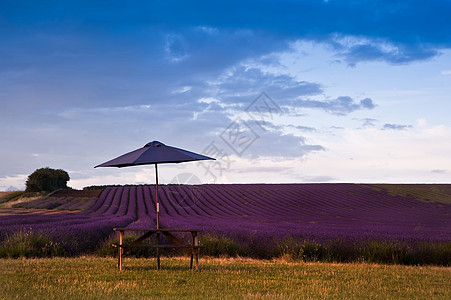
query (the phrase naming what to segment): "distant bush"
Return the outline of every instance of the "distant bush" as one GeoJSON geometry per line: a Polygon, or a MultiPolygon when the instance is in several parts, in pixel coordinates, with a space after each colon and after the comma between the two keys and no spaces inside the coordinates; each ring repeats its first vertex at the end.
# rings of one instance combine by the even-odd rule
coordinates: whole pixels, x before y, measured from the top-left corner
{"type": "Polygon", "coordinates": [[[67,183],[70,179],[69,174],[65,171],[61,169],[52,169],[47,167],[38,169],[28,176],[26,183],[26,188],[25,192],[29,193],[42,192],[49,193],[56,190],[61,189],[67,189],[67,183]]]}
{"type": "Polygon", "coordinates": [[[83,190],[102,190],[108,187],[120,187],[123,185],[91,185],[93,186],[89,186],[83,187],[83,190]]]}
{"type": "MultiPolygon", "coordinates": [[[[311,240],[288,238],[273,243],[274,247],[270,247],[271,243],[265,243],[260,245],[248,244],[242,240],[238,241],[222,234],[214,233],[205,233],[200,236],[200,245],[206,246],[200,250],[202,255],[218,257],[249,257],[259,259],[270,259],[281,258],[286,261],[323,262],[362,262],[388,264],[419,265],[436,265],[451,266],[451,243],[447,242],[443,243],[412,243],[384,240],[350,241],[338,239],[320,242],[311,240]]],[[[103,243],[96,253],[100,256],[117,256],[118,250],[111,245],[118,244],[118,238],[114,236],[103,243]]],[[[125,255],[129,257],[155,257],[156,251],[152,248],[133,248],[125,251],[125,255]]],[[[175,249],[160,249],[160,254],[167,256],[182,255],[186,252],[175,249]]],[[[136,239],[138,235],[124,235],[123,244],[129,244],[136,239]]]]}
{"type": "Polygon", "coordinates": [[[325,246],[317,242],[311,241],[297,241],[293,238],[289,238],[285,240],[277,243],[277,247],[275,251],[274,256],[279,257],[289,258],[294,261],[298,261],[301,260],[306,262],[317,261],[325,261],[329,260],[331,253],[328,252],[325,246]]]}
{"type": "Polygon", "coordinates": [[[411,243],[399,241],[381,240],[373,240],[352,242],[338,239],[324,242],[318,242],[289,238],[278,243],[276,252],[274,254],[275,257],[281,257],[290,260],[297,261],[301,260],[307,262],[317,261],[334,262],[348,262],[363,261],[371,263],[393,264],[414,265],[442,265],[447,266],[451,265],[451,242],[437,243],[433,243],[421,242],[411,243]]]}
{"type": "Polygon", "coordinates": [[[409,244],[400,242],[378,241],[370,241],[361,248],[361,253],[364,260],[369,262],[378,263],[388,263],[410,265],[426,265],[431,264],[449,266],[451,265],[451,242],[436,243],[418,242],[420,243],[409,244]]]}
{"type": "Polygon", "coordinates": [[[65,249],[58,243],[53,241],[48,237],[42,234],[33,232],[32,230],[20,230],[6,235],[0,246],[0,258],[15,258],[24,257],[28,258],[37,257],[42,257],[65,256],[65,249]]]}
{"type": "Polygon", "coordinates": [[[207,234],[203,234],[200,239],[200,244],[206,247],[201,250],[202,255],[215,256],[227,256],[231,257],[242,256],[246,256],[247,252],[241,245],[234,240],[230,238],[223,235],[207,234]]]}

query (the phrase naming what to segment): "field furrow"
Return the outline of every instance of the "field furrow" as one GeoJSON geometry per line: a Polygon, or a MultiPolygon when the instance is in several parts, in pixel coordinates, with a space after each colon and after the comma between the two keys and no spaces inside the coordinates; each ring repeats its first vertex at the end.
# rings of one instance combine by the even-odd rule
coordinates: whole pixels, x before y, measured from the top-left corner
{"type": "MultiPolygon", "coordinates": [[[[346,244],[358,251],[364,251],[372,241],[402,245],[409,252],[424,253],[423,244],[450,246],[451,236],[451,188],[447,185],[411,185],[411,192],[408,185],[332,184],[208,184],[195,186],[181,185],[163,185],[159,187],[160,227],[203,229],[203,233],[216,234],[230,238],[252,253],[276,251],[272,247],[283,240],[317,243],[324,245],[346,244]]],[[[30,230],[47,233],[61,241],[72,253],[82,249],[94,249],[92,243],[99,242],[112,234],[112,227],[154,228],[156,224],[155,199],[155,185],[141,185],[140,186],[106,187],[93,204],[91,198],[76,200],[76,192],[72,191],[65,199],[64,192],[27,205],[41,207],[50,207],[56,205],[70,209],[90,204],[90,208],[84,211],[68,213],[64,212],[42,213],[42,209],[34,214],[26,213],[19,209],[15,215],[10,208],[7,214],[0,214],[0,240],[16,230],[30,230]]]]}

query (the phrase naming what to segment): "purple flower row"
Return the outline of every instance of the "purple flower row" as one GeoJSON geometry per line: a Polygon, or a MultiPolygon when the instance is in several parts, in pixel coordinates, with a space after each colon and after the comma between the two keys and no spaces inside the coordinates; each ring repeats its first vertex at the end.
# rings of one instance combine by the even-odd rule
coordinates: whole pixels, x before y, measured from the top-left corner
{"type": "MultiPolygon", "coordinates": [[[[300,240],[327,241],[339,239],[343,241],[388,240],[412,243],[421,242],[439,243],[451,241],[450,204],[433,202],[420,201],[412,197],[391,195],[387,191],[370,185],[350,184],[241,184],[184,186],[160,186],[159,193],[161,227],[172,228],[200,228],[206,233],[221,234],[237,240],[241,240],[260,245],[268,244],[268,241],[295,238],[300,240]]],[[[83,212],[73,213],[38,214],[0,216],[0,242],[8,232],[22,229],[30,229],[43,232],[61,241],[74,252],[90,249],[113,233],[112,227],[155,227],[155,186],[129,186],[127,187],[109,187],[104,190],[92,207],[83,212]]]]}

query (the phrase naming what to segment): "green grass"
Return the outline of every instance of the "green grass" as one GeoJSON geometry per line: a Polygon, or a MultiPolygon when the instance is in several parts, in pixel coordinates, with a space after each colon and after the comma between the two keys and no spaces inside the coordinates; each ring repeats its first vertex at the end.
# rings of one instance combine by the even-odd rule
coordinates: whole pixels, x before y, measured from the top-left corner
{"type": "Polygon", "coordinates": [[[0,258],[39,257],[44,257],[63,256],[66,254],[62,246],[48,237],[42,234],[33,232],[32,230],[20,230],[6,235],[5,239],[0,242],[0,258]]]}
{"type": "Polygon", "coordinates": [[[0,259],[0,299],[138,299],[149,298],[172,299],[180,298],[193,299],[314,299],[323,298],[347,299],[451,299],[451,268],[427,266],[419,267],[392,265],[360,264],[300,263],[291,263],[283,260],[263,261],[257,260],[200,258],[201,271],[189,271],[189,260],[185,258],[163,258],[161,271],[155,270],[155,259],[126,258],[124,262],[124,271],[118,272],[115,258],[80,257],[75,258],[5,259],[0,259]]]}
{"type": "Polygon", "coordinates": [[[385,191],[392,196],[410,197],[419,201],[432,202],[436,202],[440,203],[451,204],[451,185],[447,184],[371,184],[370,187],[375,188],[380,192],[385,191]]]}
{"type": "Polygon", "coordinates": [[[23,196],[24,195],[24,191],[16,191],[12,192],[0,192],[0,204],[3,203],[10,202],[8,201],[13,201],[23,196]]]}

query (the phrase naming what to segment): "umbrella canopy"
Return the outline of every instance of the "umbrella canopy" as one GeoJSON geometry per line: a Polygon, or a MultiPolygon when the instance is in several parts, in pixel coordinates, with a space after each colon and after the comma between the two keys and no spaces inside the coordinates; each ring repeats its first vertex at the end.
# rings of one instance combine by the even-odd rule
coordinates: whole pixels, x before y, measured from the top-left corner
{"type": "Polygon", "coordinates": [[[191,161],[208,160],[216,160],[213,158],[209,157],[175,147],[168,146],[158,141],[154,141],[148,143],[143,147],[125,154],[94,167],[126,167],[131,166],[155,164],[156,180],[156,227],[159,228],[159,213],[158,190],[158,170],[157,165],[164,163],[178,163],[191,161]]]}
{"type": "Polygon", "coordinates": [[[177,163],[202,160],[215,160],[209,157],[185,150],[179,148],[168,146],[158,141],[154,141],[148,143],[143,147],[120,156],[116,158],[96,166],[94,167],[126,167],[131,166],[152,164],[171,163],[177,163]]]}

